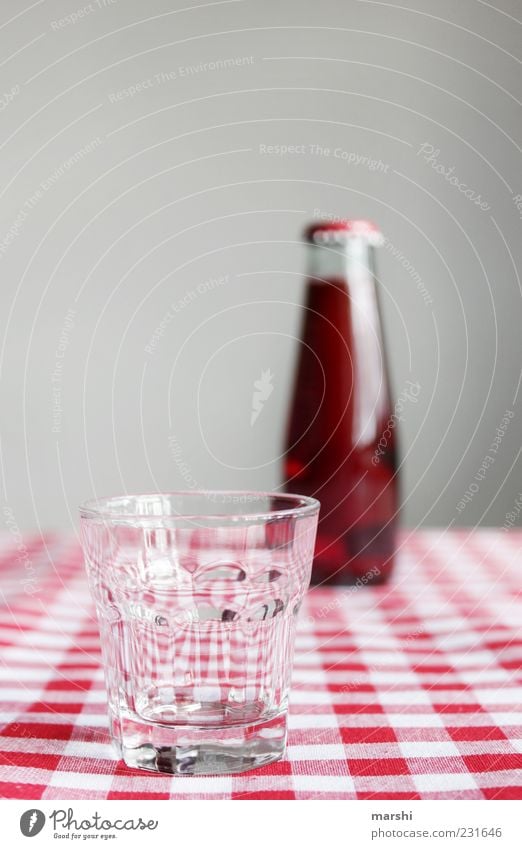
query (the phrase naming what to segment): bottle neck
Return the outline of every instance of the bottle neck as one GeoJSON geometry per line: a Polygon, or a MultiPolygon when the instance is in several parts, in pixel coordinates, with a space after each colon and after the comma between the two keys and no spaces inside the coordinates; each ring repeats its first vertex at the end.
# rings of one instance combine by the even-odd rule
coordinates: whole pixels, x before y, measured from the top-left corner
{"type": "Polygon", "coordinates": [[[345,244],[333,246],[309,244],[309,263],[310,295],[313,299],[314,307],[318,312],[328,310],[328,318],[345,336],[350,359],[351,379],[354,387],[351,432],[355,443],[360,446],[372,445],[388,413],[389,404],[378,300],[375,282],[374,249],[366,239],[354,237],[346,240],[345,244]]]}
{"type": "Polygon", "coordinates": [[[342,280],[352,285],[372,281],[374,276],[374,249],[366,239],[354,237],[347,240],[344,245],[329,246],[314,244],[308,244],[308,269],[310,277],[318,281],[342,280]]]}

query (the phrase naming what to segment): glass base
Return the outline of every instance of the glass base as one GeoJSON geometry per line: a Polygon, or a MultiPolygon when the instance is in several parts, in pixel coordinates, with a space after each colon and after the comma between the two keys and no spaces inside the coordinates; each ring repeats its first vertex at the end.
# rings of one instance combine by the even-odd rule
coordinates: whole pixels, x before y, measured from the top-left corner
{"type": "Polygon", "coordinates": [[[243,725],[223,726],[183,726],[151,724],[124,719],[113,723],[113,739],[119,753],[128,767],[176,775],[209,775],[239,773],[257,768],[280,759],[284,755],[286,740],[286,712],[276,717],[243,725]]]}

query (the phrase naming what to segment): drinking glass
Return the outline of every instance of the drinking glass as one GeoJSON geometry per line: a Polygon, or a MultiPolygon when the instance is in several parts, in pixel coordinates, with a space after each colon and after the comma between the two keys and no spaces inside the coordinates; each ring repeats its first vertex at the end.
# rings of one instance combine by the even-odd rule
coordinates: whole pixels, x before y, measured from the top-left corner
{"type": "Polygon", "coordinates": [[[99,625],[108,703],[111,736],[127,766],[174,774],[218,774],[244,771],[280,759],[285,747],[289,688],[296,618],[310,579],[319,505],[315,499],[298,495],[254,492],[197,491],[120,496],[87,502],[80,509],[82,546],[99,625]]]}

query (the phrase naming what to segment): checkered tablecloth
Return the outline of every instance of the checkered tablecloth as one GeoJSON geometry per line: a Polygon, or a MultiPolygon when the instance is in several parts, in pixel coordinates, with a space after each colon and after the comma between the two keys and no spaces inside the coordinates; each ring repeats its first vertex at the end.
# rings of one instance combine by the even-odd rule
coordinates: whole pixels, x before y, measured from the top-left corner
{"type": "Polygon", "coordinates": [[[1,669],[0,795],[6,798],[43,799],[221,798],[254,799],[491,799],[522,798],[522,531],[462,530],[403,533],[398,566],[392,583],[385,587],[311,590],[301,618],[296,647],[287,755],[283,761],[240,776],[177,777],[130,770],[114,756],[108,737],[105,698],[97,632],[77,541],[71,537],[50,536],[19,541],[10,536],[0,537],[1,611],[0,615],[1,669]]]}

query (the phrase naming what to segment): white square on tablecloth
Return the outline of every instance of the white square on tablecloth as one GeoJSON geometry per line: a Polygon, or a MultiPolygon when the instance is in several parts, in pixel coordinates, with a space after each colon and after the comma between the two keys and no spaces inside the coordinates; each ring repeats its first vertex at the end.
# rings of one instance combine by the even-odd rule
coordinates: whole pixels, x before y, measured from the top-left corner
{"type": "Polygon", "coordinates": [[[79,757],[96,758],[106,760],[117,760],[115,747],[109,742],[105,743],[100,741],[96,741],[80,739],[72,739],[67,742],[63,754],[70,757],[79,757]]]}
{"type": "Polygon", "coordinates": [[[419,791],[424,792],[441,792],[465,790],[474,790],[479,787],[473,777],[470,773],[465,772],[463,773],[444,773],[422,774],[412,774],[411,777],[419,791]]]}
{"type": "Polygon", "coordinates": [[[451,741],[401,741],[398,745],[404,758],[410,758],[435,757],[454,756],[460,756],[459,748],[451,741]]]}
{"type": "Polygon", "coordinates": [[[336,714],[294,713],[289,714],[288,721],[288,727],[291,729],[297,729],[334,728],[338,727],[338,720],[336,714]]]}
{"type": "Polygon", "coordinates": [[[483,705],[488,704],[498,705],[511,704],[518,706],[522,703],[522,687],[505,687],[495,688],[493,687],[489,689],[473,689],[479,703],[483,705]]]}
{"type": "Polygon", "coordinates": [[[352,777],[348,775],[336,776],[327,776],[321,775],[317,776],[299,775],[292,775],[292,785],[296,791],[327,792],[333,793],[338,792],[346,793],[355,792],[355,786],[352,777]]]}
{"type": "Polygon", "coordinates": [[[109,791],[113,781],[113,774],[93,774],[55,771],[49,781],[49,786],[76,789],[87,789],[99,791],[109,791]]]}
{"type": "Polygon", "coordinates": [[[227,775],[221,776],[173,776],[170,789],[170,795],[182,793],[195,794],[222,794],[230,796],[233,790],[233,776],[227,775]]]}
{"type": "Polygon", "coordinates": [[[384,690],[379,693],[379,701],[381,705],[428,705],[432,703],[428,693],[423,690],[415,690],[384,690]]]}
{"type": "Polygon", "coordinates": [[[287,746],[287,756],[290,761],[310,760],[319,761],[346,760],[346,753],[343,744],[311,744],[309,745],[287,746]]]}
{"type": "Polygon", "coordinates": [[[393,727],[414,728],[444,727],[444,723],[440,715],[435,713],[421,714],[401,713],[393,714],[389,713],[386,718],[388,724],[393,727]]]}

